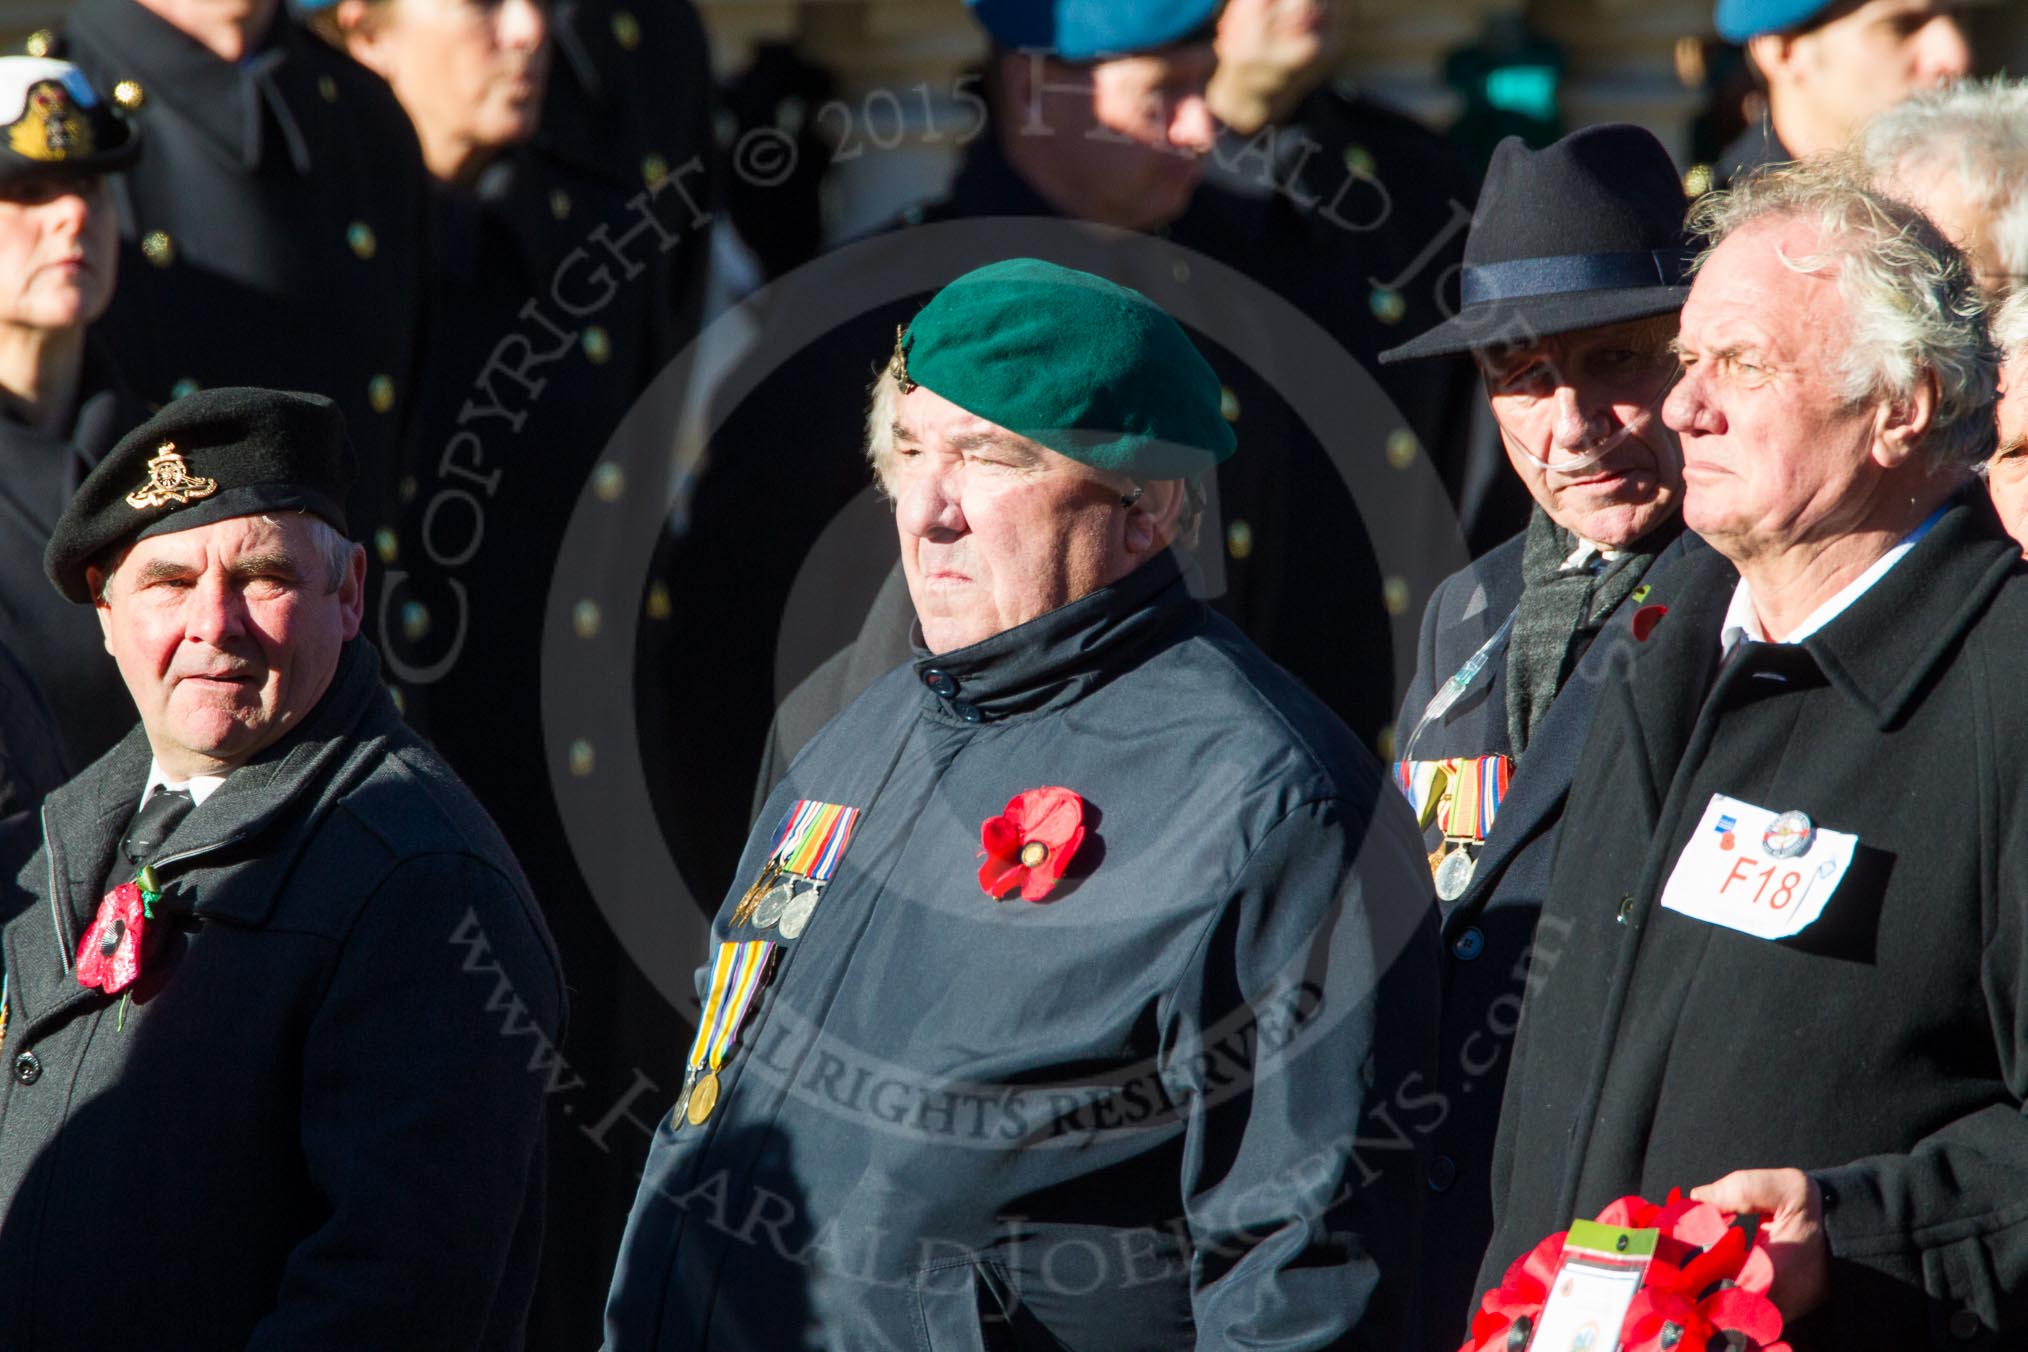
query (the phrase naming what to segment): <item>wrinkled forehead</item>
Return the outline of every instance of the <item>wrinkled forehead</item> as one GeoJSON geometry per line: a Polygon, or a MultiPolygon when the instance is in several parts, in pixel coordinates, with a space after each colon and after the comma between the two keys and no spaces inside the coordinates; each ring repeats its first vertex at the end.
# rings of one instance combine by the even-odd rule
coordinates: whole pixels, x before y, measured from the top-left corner
{"type": "Polygon", "coordinates": [[[290,558],[309,557],[315,553],[313,518],[303,513],[284,512],[264,515],[253,514],[230,517],[180,530],[157,533],[133,540],[121,556],[125,563],[167,561],[198,568],[214,563],[228,564],[249,554],[278,555],[290,558]]]}
{"type": "Polygon", "coordinates": [[[1720,331],[1746,331],[1770,338],[1820,331],[1843,314],[1843,301],[1837,286],[1842,257],[1834,242],[1828,242],[1815,223],[1794,215],[1754,220],[1723,240],[1699,267],[1681,317],[1682,341],[1685,346],[1707,345],[1717,339],[1720,331]]]}
{"type": "Polygon", "coordinates": [[[962,453],[989,449],[1020,462],[1044,465],[1057,460],[1069,466],[1071,461],[1028,438],[969,411],[921,385],[895,401],[892,430],[895,444],[929,452],[962,453]]]}

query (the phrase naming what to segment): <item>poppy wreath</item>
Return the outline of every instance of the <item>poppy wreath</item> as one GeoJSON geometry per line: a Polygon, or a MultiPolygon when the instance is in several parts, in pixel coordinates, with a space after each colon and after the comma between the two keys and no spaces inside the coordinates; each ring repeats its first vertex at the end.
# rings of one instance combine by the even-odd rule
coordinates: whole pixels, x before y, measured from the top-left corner
{"type": "MultiPolygon", "coordinates": [[[[1789,1352],[1779,1312],[1766,1295],[1774,1273],[1764,1234],[1735,1224],[1736,1217],[1673,1190],[1662,1206],[1631,1195],[1612,1202],[1596,1219],[1607,1227],[1659,1230],[1658,1247],[1623,1321],[1619,1345],[1626,1352],[1789,1352]]],[[[1498,1288],[1484,1294],[1462,1352],[1524,1352],[1562,1262],[1566,1232],[1547,1237],[1508,1268],[1498,1288]]]]}
{"type": "Polygon", "coordinates": [[[1047,786],[1016,793],[1000,815],[986,819],[981,826],[981,843],[985,858],[978,871],[979,884],[989,896],[999,900],[1016,889],[1025,900],[1039,903],[1047,898],[1085,838],[1084,801],[1077,793],[1059,786],[1047,786]]]}

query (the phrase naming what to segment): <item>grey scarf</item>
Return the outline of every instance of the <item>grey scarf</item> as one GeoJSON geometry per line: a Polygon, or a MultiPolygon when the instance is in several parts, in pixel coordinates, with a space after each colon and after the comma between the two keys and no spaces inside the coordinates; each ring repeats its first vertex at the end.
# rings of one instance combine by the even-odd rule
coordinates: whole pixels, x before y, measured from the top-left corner
{"type": "Polygon", "coordinates": [[[1508,649],[1506,699],[1511,755],[1519,759],[1547,714],[1551,704],[1615,608],[1633,592],[1655,555],[1679,530],[1673,523],[1609,559],[1594,551],[1573,566],[1565,566],[1580,545],[1574,533],[1555,524],[1538,506],[1528,522],[1523,550],[1523,588],[1508,649]]]}

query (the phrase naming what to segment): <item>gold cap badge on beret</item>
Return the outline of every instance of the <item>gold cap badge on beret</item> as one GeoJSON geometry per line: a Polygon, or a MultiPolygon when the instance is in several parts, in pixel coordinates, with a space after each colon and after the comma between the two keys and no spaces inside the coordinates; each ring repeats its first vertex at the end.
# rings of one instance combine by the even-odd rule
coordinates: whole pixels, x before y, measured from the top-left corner
{"type": "Polygon", "coordinates": [[[916,383],[910,378],[908,370],[908,340],[905,326],[897,324],[895,345],[887,371],[895,380],[901,394],[905,395],[917,388],[916,383]]]}
{"type": "Polygon", "coordinates": [[[141,488],[127,495],[128,504],[138,510],[161,506],[171,503],[183,504],[209,497],[218,490],[216,479],[190,476],[185,462],[172,441],[163,441],[156,455],[147,462],[148,478],[141,488]]]}
{"type": "Polygon", "coordinates": [[[27,159],[49,162],[63,162],[75,156],[91,156],[95,148],[92,125],[63,84],[54,80],[36,83],[30,90],[22,116],[8,127],[9,148],[27,159]]]}

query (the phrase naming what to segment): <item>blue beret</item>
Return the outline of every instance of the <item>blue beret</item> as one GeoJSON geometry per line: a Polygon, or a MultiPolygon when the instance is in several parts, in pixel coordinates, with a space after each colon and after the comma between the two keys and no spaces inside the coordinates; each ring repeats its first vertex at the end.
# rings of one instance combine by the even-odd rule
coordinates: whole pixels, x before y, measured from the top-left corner
{"type": "Polygon", "coordinates": [[[1756,36],[1790,30],[1806,24],[1833,6],[1836,0],[1717,0],[1713,23],[1720,36],[1733,43],[1743,43],[1756,36]]]}
{"type": "Polygon", "coordinates": [[[1001,48],[1047,50],[1066,62],[1082,62],[1152,51],[1204,33],[1207,38],[1224,0],[966,0],[976,18],[1001,48]]]}

